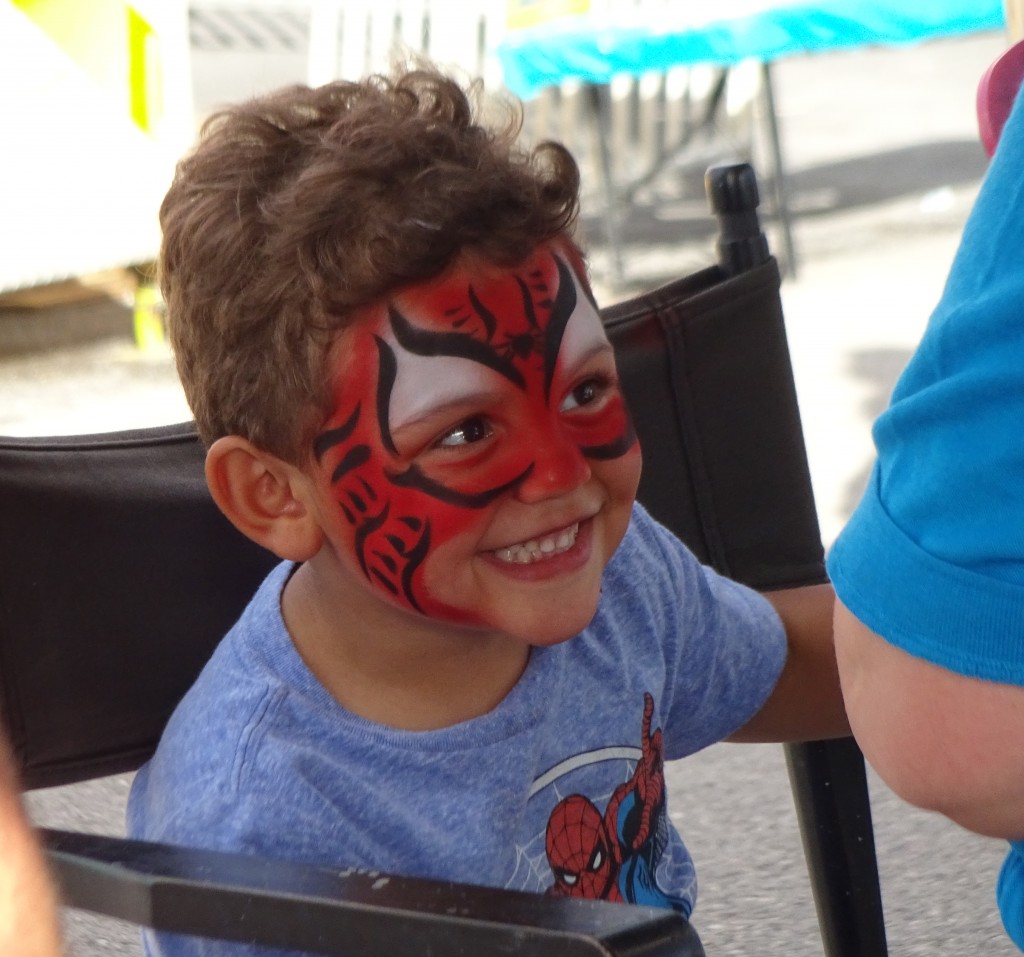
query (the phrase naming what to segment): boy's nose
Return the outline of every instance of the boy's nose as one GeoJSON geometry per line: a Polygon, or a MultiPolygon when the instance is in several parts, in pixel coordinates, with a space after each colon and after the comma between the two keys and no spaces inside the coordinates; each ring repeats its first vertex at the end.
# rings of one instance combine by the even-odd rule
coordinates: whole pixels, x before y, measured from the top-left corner
{"type": "Polygon", "coordinates": [[[563,494],[576,488],[591,478],[590,466],[577,445],[563,429],[555,427],[536,431],[530,438],[533,467],[519,488],[518,498],[525,503],[540,501],[563,494]]]}

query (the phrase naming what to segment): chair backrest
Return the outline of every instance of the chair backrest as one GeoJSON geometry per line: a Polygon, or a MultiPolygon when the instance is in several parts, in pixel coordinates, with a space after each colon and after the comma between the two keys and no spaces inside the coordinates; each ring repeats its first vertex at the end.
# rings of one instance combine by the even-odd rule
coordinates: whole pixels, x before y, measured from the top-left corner
{"type": "MultiPolygon", "coordinates": [[[[705,187],[719,222],[719,264],[604,311],[645,457],[639,499],[704,561],[718,571],[761,591],[828,581],[781,306],[779,271],[767,248],[757,219],[758,192],[753,170],[746,164],[709,169],[705,187]]],[[[830,957],[885,957],[887,947],[864,762],[853,738],[786,745],[786,758],[826,955],[830,957]]]]}
{"type": "Polygon", "coordinates": [[[673,530],[702,561],[726,575],[763,591],[826,581],[822,545],[813,498],[779,296],[780,275],[775,260],[771,259],[726,281],[718,267],[709,268],[603,312],[643,449],[644,465],[638,497],[656,518],[673,530]]]}
{"type": "Polygon", "coordinates": [[[26,788],[51,786],[133,769],[149,756],[171,711],[276,559],[235,531],[214,506],[205,486],[202,447],[191,424],[89,436],[0,440],[0,719],[8,730],[26,788]]]}

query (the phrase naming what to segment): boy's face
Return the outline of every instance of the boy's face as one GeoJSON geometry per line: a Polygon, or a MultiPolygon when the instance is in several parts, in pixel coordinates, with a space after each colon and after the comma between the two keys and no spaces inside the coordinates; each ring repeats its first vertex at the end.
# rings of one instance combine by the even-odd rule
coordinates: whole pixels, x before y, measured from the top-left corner
{"type": "Polygon", "coordinates": [[[328,546],[361,583],[361,594],[443,622],[512,635],[529,644],[551,644],[573,636],[588,623],[596,608],[602,572],[626,530],[640,474],[640,451],[617,381],[613,354],[593,304],[559,244],[545,244],[522,266],[507,270],[467,257],[441,278],[414,287],[370,309],[339,341],[334,411],[314,442],[315,479],[328,546]]]}

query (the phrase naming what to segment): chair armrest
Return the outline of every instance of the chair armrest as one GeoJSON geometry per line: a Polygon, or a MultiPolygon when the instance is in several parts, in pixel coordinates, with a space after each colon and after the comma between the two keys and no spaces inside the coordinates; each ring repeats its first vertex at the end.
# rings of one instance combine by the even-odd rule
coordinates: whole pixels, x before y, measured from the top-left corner
{"type": "Polygon", "coordinates": [[[364,872],[344,871],[248,855],[208,851],[42,828],[39,832],[65,904],[160,930],[349,957],[420,957],[425,953],[440,957],[470,954],[529,954],[535,957],[704,957],[697,933],[681,915],[667,910],[595,901],[553,898],[537,894],[364,872]]]}

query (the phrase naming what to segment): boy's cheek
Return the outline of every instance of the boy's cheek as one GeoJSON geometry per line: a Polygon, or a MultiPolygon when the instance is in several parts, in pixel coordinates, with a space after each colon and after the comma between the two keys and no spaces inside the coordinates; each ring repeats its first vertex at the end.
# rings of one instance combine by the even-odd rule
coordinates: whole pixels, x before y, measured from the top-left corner
{"type": "MultiPolygon", "coordinates": [[[[500,451],[486,453],[478,459],[455,456],[449,465],[441,455],[422,468],[422,475],[432,483],[469,498],[485,497],[492,492],[511,489],[526,477],[537,461],[538,453],[552,444],[552,436],[557,435],[556,447],[566,456],[602,459],[615,459],[629,454],[637,444],[636,434],[625,403],[619,397],[601,414],[574,424],[559,420],[542,409],[542,424],[537,428],[521,427],[515,440],[506,438],[500,451]]],[[[394,460],[388,464],[389,474],[393,475],[408,468],[407,464],[394,460]]]]}
{"type": "Polygon", "coordinates": [[[637,443],[636,433],[625,402],[619,396],[609,406],[602,415],[596,417],[576,430],[575,437],[580,448],[591,457],[613,459],[628,454],[637,443]]]}
{"type": "MultiPolygon", "coordinates": [[[[454,456],[451,462],[445,462],[443,455],[422,465],[415,465],[411,470],[423,477],[423,484],[432,487],[435,498],[441,499],[440,505],[449,494],[452,501],[462,499],[462,510],[476,511],[484,507],[501,494],[514,488],[529,473],[533,460],[532,450],[524,444],[511,444],[497,452],[483,455],[475,460],[454,456]]],[[[408,465],[399,473],[392,472],[398,485],[406,481],[405,475],[408,465]]],[[[430,495],[422,493],[424,508],[431,508],[430,495]]]]}
{"type": "MultiPolygon", "coordinates": [[[[331,528],[333,538],[344,541],[363,572],[389,590],[393,584],[400,592],[432,546],[471,528],[479,520],[478,509],[467,508],[427,494],[414,483],[405,486],[393,477],[409,473],[410,463],[382,448],[374,414],[367,414],[365,403],[356,403],[332,417],[318,439],[318,482],[327,501],[325,520],[331,528]]],[[[491,461],[467,472],[454,466],[420,478],[441,496],[455,498],[484,492],[523,465],[517,456],[515,461],[491,461]]]]}
{"type": "Polygon", "coordinates": [[[479,513],[442,507],[425,509],[426,513],[414,529],[407,521],[386,523],[361,541],[350,539],[349,547],[357,562],[365,567],[365,577],[369,586],[402,607],[426,616],[460,624],[477,624],[479,619],[472,612],[450,606],[434,597],[429,582],[447,584],[453,574],[452,547],[460,552],[459,539],[465,537],[467,542],[474,543],[481,517],[479,513]]]}
{"type": "Polygon", "coordinates": [[[328,535],[349,558],[355,574],[402,606],[428,615],[452,618],[453,612],[432,602],[424,585],[425,570],[437,552],[453,539],[480,533],[479,529],[486,521],[486,510],[461,508],[432,499],[415,490],[397,488],[384,481],[364,511],[356,512],[352,506],[350,490],[329,489],[336,507],[328,503],[328,535]]]}

